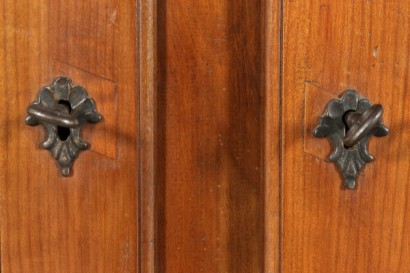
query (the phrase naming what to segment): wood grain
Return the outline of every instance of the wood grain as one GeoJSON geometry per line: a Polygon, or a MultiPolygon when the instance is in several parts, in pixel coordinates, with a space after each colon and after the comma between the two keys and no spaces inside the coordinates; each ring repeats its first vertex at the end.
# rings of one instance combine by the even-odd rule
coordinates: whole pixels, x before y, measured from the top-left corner
{"type": "MultiPolygon", "coordinates": [[[[284,20],[283,113],[282,117],[283,131],[282,145],[283,161],[283,200],[282,273],[305,273],[408,272],[410,265],[410,233],[409,170],[410,140],[407,128],[409,121],[410,38],[409,23],[410,5],[409,1],[337,1],[323,0],[317,1],[306,0],[302,1],[284,1],[284,20]],[[388,138],[372,139],[369,151],[376,157],[376,161],[366,166],[358,179],[358,187],[355,191],[341,189],[341,178],[335,166],[304,151],[306,140],[312,145],[329,149],[325,139],[312,139],[312,128],[304,128],[306,109],[314,106],[305,102],[305,85],[313,85],[324,93],[340,94],[345,88],[356,88],[373,102],[382,103],[385,109],[384,120],[391,130],[391,134],[388,138]]],[[[306,116],[307,124],[313,124],[318,116],[306,116]]],[[[313,147],[310,151],[318,150],[313,147]]]]}
{"type": "Polygon", "coordinates": [[[138,124],[137,99],[136,12],[134,1],[97,0],[77,1],[53,1],[41,0],[15,1],[8,0],[0,2],[0,94],[1,112],[0,117],[1,221],[1,272],[37,272],[41,273],[72,272],[137,272],[137,183],[138,173],[137,134],[138,124]],[[85,87],[91,96],[97,99],[116,99],[117,106],[114,112],[103,110],[112,107],[105,101],[100,104],[106,120],[100,125],[91,126],[84,131],[84,138],[88,140],[100,134],[97,130],[104,127],[104,134],[92,140],[96,149],[82,153],[75,163],[72,177],[62,178],[50,153],[39,148],[45,133],[39,128],[31,128],[24,124],[26,108],[37,96],[39,88],[48,84],[62,72],[61,67],[55,66],[56,61],[67,65],[63,72],[75,77],[74,82],[85,87]],[[115,143],[106,143],[111,139],[116,139],[115,143]],[[115,91],[112,85],[104,83],[115,83],[115,91]],[[100,88],[110,87],[110,91],[100,88]]]}
{"type": "Polygon", "coordinates": [[[160,262],[160,257],[162,254],[158,236],[160,234],[159,230],[164,227],[158,225],[161,215],[157,207],[162,207],[161,196],[161,192],[158,187],[157,178],[158,169],[157,168],[157,131],[157,95],[158,87],[157,74],[158,70],[157,61],[157,0],[145,0],[139,1],[138,10],[138,45],[139,73],[137,77],[139,85],[139,98],[140,126],[139,135],[140,151],[139,205],[140,218],[139,225],[140,229],[139,238],[139,273],[157,273],[162,266],[160,262]]]}
{"type": "MultiPolygon", "coordinates": [[[[265,141],[264,97],[265,85],[265,57],[272,63],[276,62],[277,55],[264,56],[265,14],[264,1],[257,0],[245,1],[214,1],[169,0],[158,2],[158,77],[157,110],[157,187],[159,193],[156,201],[159,226],[156,243],[159,255],[158,272],[264,272],[265,237],[264,220],[265,175],[264,171],[265,141]]],[[[267,150],[274,151],[276,143],[269,141],[267,150]]],[[[275,242],[273,232],[270,241],[275,242]]],[[[275,123],[269,129],[274,131],[275,123]]],[[[275,167],[269,175],[274,175],[275,167]]],[[[267,208],[274,208],[270,203],[267,208]]]]}
{"type": "Polygon", "coordinates": [[[265,89],[263,98],[264,102],[264,125],[263,154],[264,160],[263,164],[264,180],[264,263],[263,273],[268,273],[279,272],[281,259],[280,252],[280,229],[281,211],[280,201],[281,197],[280,178],[281,169],[280,140],[281,133],[280,128],[281,88],[282,84],[281,70],[282,36],[282,1],[278,0],[266,0],[263,7],[264,13],[263,43],[264,49],[264,67],[263,80],[265,89]]]}

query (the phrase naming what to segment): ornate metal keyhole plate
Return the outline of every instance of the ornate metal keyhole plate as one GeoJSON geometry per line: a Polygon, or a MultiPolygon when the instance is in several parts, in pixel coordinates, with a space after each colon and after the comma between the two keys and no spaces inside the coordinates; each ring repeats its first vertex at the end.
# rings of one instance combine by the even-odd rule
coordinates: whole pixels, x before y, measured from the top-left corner
{"type": "Polygon", "coordinates": [[[347,188],[352,189],[356,187],[356,177],[365,164],[374,160],[373,156],[368,153],[368,143],[372,134],[379,137],[388,135],[389,129],[382,123],[382,119],[383,108],[379,105],[372,105],[368,99],[362,97],[354,90],[347,90],[340,99],[335,99],[330,101],[324,114],[320,117],[318,125],[314,131],[314,136],[319,137],[329,137],[333,145],[334,149],[330,156],[330,160],[334,162],[339,168],[344,179],[344,184],[347,188]]]}
{"type": "Polygon", "coordinates": [[[43,148],[49,150],[58,163],[61,173],[65,176],[69,176],[74,161],[82,150],[89,148],[89,144],[81,138],[81,134],[82,126],[86,123],[97,123],[103,118],[96,110],[94,101],[88,95],[86,90],[80,86],[75,86],[69,78],[63,77],[59,77],[53,81],[51,85],[42,88],[39,92],[38,100],[32,103],[27,110],[28,115],[25,121],[27,125],[34,126],[41,124],[45,129],[47,133],[46,140],[42,143],[43,148]]]}

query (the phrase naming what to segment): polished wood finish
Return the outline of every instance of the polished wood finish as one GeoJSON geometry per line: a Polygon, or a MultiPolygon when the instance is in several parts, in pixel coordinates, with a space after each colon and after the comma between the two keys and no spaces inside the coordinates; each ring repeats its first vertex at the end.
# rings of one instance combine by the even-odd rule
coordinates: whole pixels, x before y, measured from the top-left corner
{"type": "Polygon", "coordinates": [[[283,216],[282,221],[282,253],[281,268],[284,273],[306,273],[407,272],[410,267],[410,213],[409,190],[410,174],[408,120],[410,116],[408,104],[410,100],[409,84],[410,74],[410,31],[409,25],[410,1],[358,1],[305,0],[301,1],[285,1],[284,8],[283,70],[282,149],[283,158],[282,193],[283,216]],[[358,178],[358,188],[352,191],[343,189],[341,177],[335,166],[325,161],[331,150],[327,140],[313,138],[312,132],[319,116],[324,110],[327,98],[336,97],[346,88],[356,88],[374,103],[382,103],[385,109],[384,122],[391,128],[391,134],[386,138],[372,138],[369,151],[376,157],[376,161],[367,165],[358,178]]]}
{"type": "Polygon", "coordinates": [[[143,154],[141,180],[141,267],[143,272],[275,272],[279,266],[279,200],[278,196],[279,152],[279,139],[269,135],[279,135],[279,38],[279,2],[275,0],[231,3],[227,1],[203,4],[192,1],[165,1],[159,2],[146,0],[141,3],[140,32],[140,58],[144,68],[140,72],[141,141],[143,154]]]}
{"type": "Polygon", "coordinates": [[[410,5],[408,1],[254,0],[189,0],[87,1],[36,0],[18,1],[4,0],[0,8],[0,197],[1,272],[77,273],[86,272],[154,273],[173,272],[356,273],[406,272],[410,267],[409,210],[409,137],[406,131],[409,96],[410,5]],[[91,150],[81,154],[75,163],[72,177],[62,178],[51,154],[39,148],[45,132],[25,125],[26,108],[37,96],[38,89],[63,74],[86,88],[104,117],[104,122],[84,128],[84,138],[92,144],[91,150]],[[331,148],[328,140],[313,138],[312,132],[327,102],[348,88],[358,88],[362,94],[385,108],[384,121],[391,129],[390,137],[371,140],[370,151],[377,159],[360,173],[357,190],[345,190],[337,167],[327,161],[331,148]]]}
{"type": "Polygon", "coordinates": [[[57,1],[39,0],[17,1],[5,0],[0,3],[0,95],[0,170],[1,186],[0,190],[1,212],[1,272],[36,272],[40,273],[73,272],[137,272],[137,205],[138,154],[137,143],[138,117],[136,37],[136,9],[134,1],[98,0],[80,1],[57,1]],[[25,125],[26,108],[37,96],[39,89],[61,74],[68,76],[77,84],[84,86],[96,101],[98,109],[104,117],[103,123],[86,127],[83,134],[85,139],[91,142],[92,150],[81,154],[74,164],[72,177],[66,178],[61,176],[54,160],[48,151],[40,149],[40,144],[46,134],[38,127],[32,128],[25,125]]]}
{"type": "Polygon", "coordinates": [[[280,187],[281,161],[280,148],[281,143],[280,139],[281,133],[280,127],[281,89],[282,84],[281,67],[282,58],[281,54],[282,34],[282,1],[278,0],[266,0],[263,7],[264,25],[262,36],[264,47],[264,92],[263,96],[265,109],[264,114],[263,135],[264,133],[263,148],[263,165],[264,193],[262,197],[264,201],[264,267],[262,272],[267,273],[280,272],[280,264],[281,260],[280,251],[280,220],[281,216],[280,195],[281,188],[280,187]]]}
{"type": "MultiPolygon", "coordinates": [[[[275,201],[264,203],[265,179],[273,182],[269,192],[278,184],[275,175],[278,169],[274,154],[278,154],[278,142],[269,140],[265,143],[265,89],[275,90],[277,76],[273,74],[266,78],[264,73],[267,63],[271,73],[277,73],[278,54],[270,52],[265,56],[265,37],[278,29],[278,19],[269,17],[269,22],[277,25],[265,33],[265,14],[269,11],[279,12],[273,1],[266,6],[264,1],[215,1],[169,0],[158,2],[158,34],[157,45],[158,49],[157,142],[156,188],[159,192],[156,201],[158,221],[157,240],[158,272],[263,272],[265,267],[273,268],[277,265],[274,255],[265,260],[265,249],[273,249],[277,240],[274,231],[265,231],[265,219],[274,227],[271,218],[265,218],[265,207],[274,218],[278,213],[275,201]],[[269,149],[270,153],[267,157],[273,164],[268,173],[264,173],[265,149],[269,149]],[[265,236],[273,245],[265,246],[265,236]]],[[[277,114],[277,93],[269,94],[268,114],[277,114]]],[[[277,133],[278,120],[266,126],[269,131],[277,133]]],[[[271,43],[278,45],[278,41],[271,39],[271,43]]]]}
{"type": "Polygon", "coordinates": [[[162,228],[159,224],[160,213],[157,208],[160,203],[161,191],[158,191],[156,162],[157,154],[157,81],[158,77],[157,54],[157,0],[144,0],[139,2],[137,27],[138,25],[138,47],[139,73],[137,78],[139,85],[139,93],[140,129],[139,133],[140,153],[139,171],[140,175],[139,184],[139,213],[140,217],[139,228],[139,273],[154,273],[159,272],[161,249],[157,239],[158,231],[162,228]]]}

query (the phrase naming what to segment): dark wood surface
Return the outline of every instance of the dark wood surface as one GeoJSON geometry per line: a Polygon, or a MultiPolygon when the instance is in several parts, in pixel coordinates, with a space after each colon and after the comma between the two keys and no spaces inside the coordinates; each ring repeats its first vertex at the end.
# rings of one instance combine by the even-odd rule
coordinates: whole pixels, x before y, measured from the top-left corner
{"type": "Polygon", "coordinates": [[[70,272],[137,272],[137,161],[137,130],[138,126],[137,101],[136,10],[134,1],[49,1],[45,0],[13,1],[6,0],[0,3],[0,126],[0,145],[1,257],[1,272],[43,273],[70,272]],[[46,135],[40,127],[31,128],[25,125],[26,107],[37,98],[38,90],[59,75],[70,76],[75,84],[84,86],[95,100],[104,120],[99,124],[86,127],[82,136],[93,145],[90,151],[82,153],[74,164],[72,177],[66,178],[61,176],[54,160],[48,151],[40,149],[40,144],[46,135]]]}
{"type": "Polygon", "coordinates": [[[282,273],[307,273],[408,272],[410,264],[409,184],[410,180],[409,163],[410,150],[408,129],[410,96],[409,85],[410,38],[409,23],[410,5],[408,1],[333,1],[327,0],[315,1],[306,0],[302,1],[285,1],[284,10],[283,93],[282,126],[283,130],[282,221],[282,273]],[[338,96],[347,88],[356,88],[374,103],[381,103],[384,107],[384,122],[390,127],[391,135],[385,138],[372,138],[369,150],[377,159],[366,166],[357,179],[358,186],[356,190],[344,190],[339,172],[333,164],[325,161],[332,150],[327,140],[313,138],[312,132],[329,99],[338,96]]]}

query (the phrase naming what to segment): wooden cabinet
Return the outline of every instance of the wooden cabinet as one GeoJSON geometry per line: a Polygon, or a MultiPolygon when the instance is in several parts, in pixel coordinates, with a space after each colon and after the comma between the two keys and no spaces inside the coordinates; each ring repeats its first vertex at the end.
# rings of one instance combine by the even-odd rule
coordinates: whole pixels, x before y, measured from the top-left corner
{"type": "Polygon", "coordinates": [[[338,273],[407,273],[410,268],[410,230],[408,192],[410,147],[407,127],[409,94],[410,5],[409,1],[253,0],[162,0],[88,0],[84,1],[40,0],[15,1],[5,0],[0,3],[0,210],[1,273],[80,273],[84,272],[155,273],[229,272],[338,273]],[[82,136],[92,147],[78,156],[69,177],[63,177],[50,153],[40,147],[46,133],[39,127],[29,127],[24,124],[26,109],[37,96],[41,87],[48,85],[58,76],[66,76],[87,89],[104,119],[96,125],[85,125],[82,136]],[[313,131],[329,100],[339,97],[347,89],[356,89],[364,96],[384,107],[383,121],[391,130],[386,138],[372,138],[368,149],[377,159],[361,170],[355,190],[345,190],[339,169],[327,159],[332,149],[329,140],[313,137],[313,131]]]}

